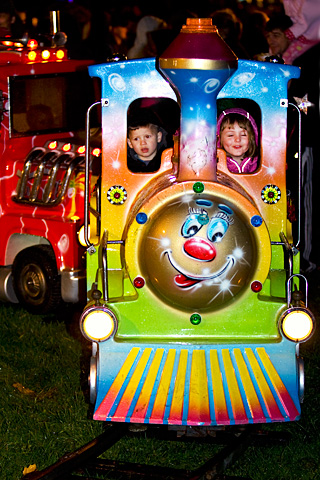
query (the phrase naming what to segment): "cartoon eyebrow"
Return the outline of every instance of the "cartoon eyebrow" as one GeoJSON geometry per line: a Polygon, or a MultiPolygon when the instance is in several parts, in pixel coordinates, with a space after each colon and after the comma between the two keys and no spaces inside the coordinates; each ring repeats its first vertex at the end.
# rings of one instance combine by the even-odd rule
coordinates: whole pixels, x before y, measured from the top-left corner
{"type": "Polygon", "coordinates": [[[208,215],[207,211],[205,209],[201,208],[189,207],[188,212],[189,215],[195,214],[196,215],[208,215]]]}
{"type": "Polygon", "coordinates": [[[221,212],[219,212],[212,216],[214,217],[211,218],[219,218],[223,219],[230,225],[234,223],[234,219],[230,217],[227,213],[221,212]]]}

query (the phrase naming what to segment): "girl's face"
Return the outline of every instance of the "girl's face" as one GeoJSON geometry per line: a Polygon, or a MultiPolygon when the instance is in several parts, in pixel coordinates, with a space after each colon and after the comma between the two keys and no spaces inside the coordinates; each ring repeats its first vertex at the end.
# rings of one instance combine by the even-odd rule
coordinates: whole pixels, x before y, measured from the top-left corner
{"type": "Polygon", "coordinates": [[[242,129],[236,121],[233,125],[227,124],[220,134],[220,139],[222,148],[235,160],[239,162],[242,160],[249,146],[249,139],[247,130],[243,128],[242,129]]]}

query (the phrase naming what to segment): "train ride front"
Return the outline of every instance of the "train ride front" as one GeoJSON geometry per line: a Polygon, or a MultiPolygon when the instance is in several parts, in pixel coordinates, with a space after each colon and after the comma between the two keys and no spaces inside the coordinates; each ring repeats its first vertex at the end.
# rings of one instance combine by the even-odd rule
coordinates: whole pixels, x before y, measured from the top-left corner
{"type": "Polygon", "coordinates": [[[102,421],[213,427],[227,425],[291,421],[299,419],[304,385],[303,361],[299,356],[299,344],[312,336],[315,318],[296,292],[300,282],[304,291],[305,280],[299,272],[299,253],[293,242],[291,225],[287,218],[286,178],[287,88],[290,79],[299,78],[299,68],[282,64],[238,60],[221,38],[210,19],[187,19],[180,33],[158,60],[154,58],[118,61],[88,67],[90,75],[102,79],[102,155],[101,176],[94,191],[87,190],[85,233],[87,248],[87,271],[88,301],[81,318],[81,331],[92,343],[90,374],[90,397],[94,405],[93,419],[102,421]],[[229,107],[246,109],[257,125],[258,165],[253,173],[233,173],[228,170],[225,152],[217,147],[217,117],[229,107]],[[127,167],[127,113],[140,110],[140,114],[152,111],[166,126],[174,145],[163,151],[160,168],[154,172],[133,172],[127,167]]]}

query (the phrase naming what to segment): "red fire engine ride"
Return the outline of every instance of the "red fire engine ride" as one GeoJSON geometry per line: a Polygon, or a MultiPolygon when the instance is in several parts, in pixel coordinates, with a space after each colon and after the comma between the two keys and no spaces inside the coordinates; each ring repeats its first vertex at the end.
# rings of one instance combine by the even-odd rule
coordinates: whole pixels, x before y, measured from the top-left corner
{"type": "MultiPolygon", "coordinates": [[[[53,310],[62,302],[76,303],[80,300],[82,283],[85,287],[85,266],[82,258],[84,250],[78,242],[77,234],[83,222],[84,198],[85,112],[94,99],[93,85],[87,71],[88,61],[68,59],[65,47],[66,36],[57,30],[57,12],[52,12],[52,28],[48,46],[27,38],[15,40],[6,37],[0,39],[0,114],[1,120],[0,153],[0,300],[19,303],[32,313],[46,313],[53,310]]],[[[100,150],[93,148],[90,152],[91,159],[100,154],[100,150]]]]}

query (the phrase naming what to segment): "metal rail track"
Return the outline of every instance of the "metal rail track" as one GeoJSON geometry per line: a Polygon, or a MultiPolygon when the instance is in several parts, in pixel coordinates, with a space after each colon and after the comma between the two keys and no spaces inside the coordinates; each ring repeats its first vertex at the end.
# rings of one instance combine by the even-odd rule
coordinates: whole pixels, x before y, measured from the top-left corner
{"type": "Polygon", "coordinates": [[[231,430],[211,430],[205,431],[198,428],[186,430],[182,436],[182,429],[170,430],[165,426],[149,428],[142,434],[149,438],[157,438],[162,440],[186,442],[198,441],[215,445],[223,445],[223,447],[201,466],[193,470],[129,463],[100,459],[99,456],[110,448],[128,434],[136,434],[129,431],[130,426],[126,424],[113,424],[107,426],[105,432],[83,446],[71,453],[67,453],[55,463],[41,471],[36,471],[23,476],[23,480],[85,480],[129,478],[131,480],[141,479],[168,480],[253,480],[249,477],[227,476],[223,473],[242,455],[249,446],[265,446],[288,442],[289,438],[282,432],[259,432],[255,426],[247,426],[241,429],[231,430]]]}

